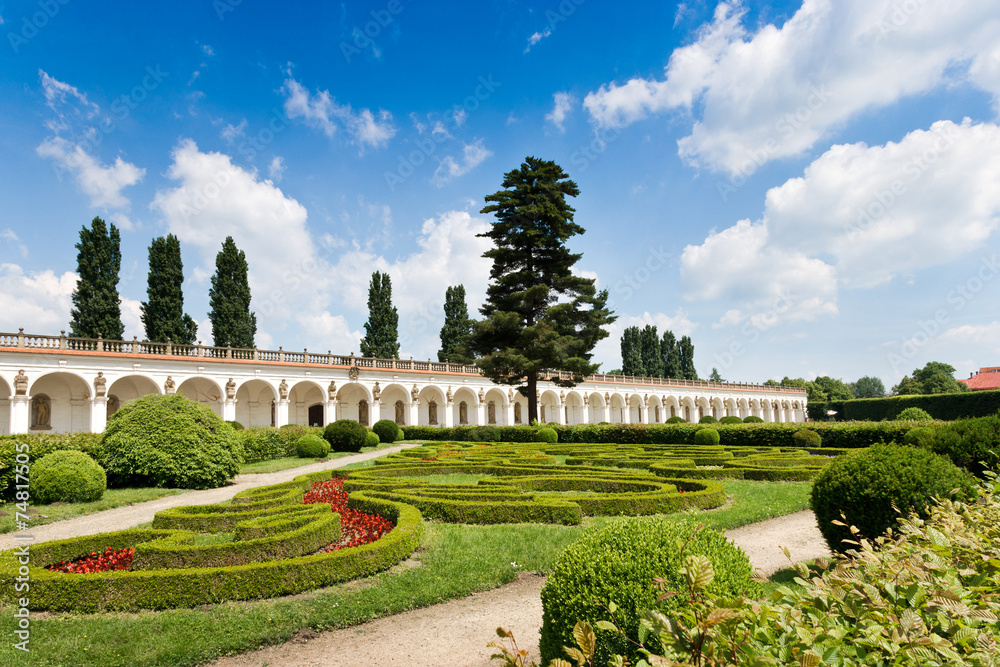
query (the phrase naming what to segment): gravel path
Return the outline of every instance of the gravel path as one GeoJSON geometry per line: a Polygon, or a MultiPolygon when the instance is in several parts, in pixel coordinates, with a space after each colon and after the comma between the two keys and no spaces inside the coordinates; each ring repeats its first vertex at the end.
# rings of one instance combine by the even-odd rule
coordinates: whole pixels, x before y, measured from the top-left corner
{"type": "MultiPolygon", "coordinates": [[[[304,631],[287,643],[217,660],[212,667],[367,667],[373,665],[420,667],[487,667],[494,650],[487,647],[487,643],[496,639],[495,629],[500,626],[512,631],[521,649],[529,649],[531,658],[538,659],[539,630],[542,622],[542,608],[539,595],[545,580],[539,576],[523,572],[517,581],[494,590],[380,619],[358,626],[321,633],[304,631]]],[[[754,566],[768,575],[790,564],[780,547],[788,547],[795,561],[830,556],[811,510],[797,513],[728,531],[727,536],[747,553],[754,566]]]]}
{"type": "MultiPolygon", "coordinates": [[[[379,449],[272,473],[238,475],[232,485],[213,489],[194,491],[127,506],[120,507],[96,513],[32,528],[28,533],[35,538],[29,544],[127,529],[152,520],[157,512],[172,507],[220,503],[247,489],[284,482],[303,474],[332,469],[398,452],[405,448],[416,447],[420,443],[408,443],[379,449]]],[[[24,538],[26,533],[18,532],[0,535],[0,551],[25,545],[25,541],[15,539],[15,535],[24,538]]]]}

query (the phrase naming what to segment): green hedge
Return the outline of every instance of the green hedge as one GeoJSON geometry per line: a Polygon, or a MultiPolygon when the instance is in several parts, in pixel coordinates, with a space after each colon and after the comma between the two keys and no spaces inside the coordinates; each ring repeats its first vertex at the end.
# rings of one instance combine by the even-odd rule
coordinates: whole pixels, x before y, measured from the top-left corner
{"type": "Polygon", "coordinates": [[[983,417],[996,413],[1000,407],[1000,390],[946,394],[914,395],[869,399],[857,399],[825,404],[824,409],[836,410],[838,419],[862,421],[894,420],[905,408],[915,407],[923,409],[935,419],[948,421],[965,418],[983,417]]]}
{"type": "Polygon", "coordinates": [[[69,450],[82,451],[97,460],[99,456],[102,434],[84,433],[31,433],[15,435],[0,435],[0,500],[10,500],[14,499],[15,483],[15,445],[28,445],[28,451],[29,463],[32,464],[51,452],[59,450],[69,450]]]}

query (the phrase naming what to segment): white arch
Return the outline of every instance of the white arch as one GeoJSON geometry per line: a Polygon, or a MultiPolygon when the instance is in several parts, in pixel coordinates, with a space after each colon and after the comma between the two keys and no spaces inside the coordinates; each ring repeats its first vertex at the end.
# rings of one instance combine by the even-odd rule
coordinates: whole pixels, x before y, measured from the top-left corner
{"type": "Polygon", "coordinates": [[[278,398],[278,391],[272,383],[259,378],[251,378],[238,385],[235,394],[236,401],[235,420],[246,427],[275,426],[276,413],[274,409],[274,405],[278,398]]]}
{"type": "Polygon", "coordinates": [[[570,425],[575,425],[585,423],[587,419],[587,411],[581,394],[577,391],[573,390],[566,393],[563,408],[563,423],[570,425]]]}
{"type": "Polygon", "coordinates": [[[31,426],[31,430],[60,433],[91,430],[91,400],[94,390],[87,380],[77,373],[62,371],[43,374],[30,384],[29,396],[36,397],[42,395],[49,397],[50,412],[47,429],[43,426],[31,426]]]}
{"type": "Polygon", "coordinates": [[[453,400],[451,408],[453,413],[453,423],[456,425],[478,425],[478,398],[475,392],[469,387],[463,386],[453,392],[453,400]],[[465,403],[465,422],[462,421],[462,403],[465,403]]]}
{"type": "Polygon", "coordinates": [[[418,399],[419,403],[418,414],[418,423],[421,425],[446,426],[446,412],[448,407],[446,403],[446,394],[441,388],[435,385],[427,385],[419,390],[418,399]],[[431,423],[430,416],[430,405],[433,400],[435,405],[436,415],[434,423],[431,423]]]}
{"type": "Polygon", "coordinates": [[[507,425],[507,409],[509,402],[507,395],[500,388],[494,387],[487,391],[485,395],[486,411],[486,416],[485,423],[488,425],[507,425]],[[493,422],[490,421],[490,403],[493,402],[493,422]]]}
{"type": "Polygon", "coordinates": [[[318,382],[311,379],[302,379],[294,382],[289,390],[288,398],[289,402],[288,417],[288,424],[325,426],[324,411],[324,406],[327,400],[327,389],[318,382]]]}

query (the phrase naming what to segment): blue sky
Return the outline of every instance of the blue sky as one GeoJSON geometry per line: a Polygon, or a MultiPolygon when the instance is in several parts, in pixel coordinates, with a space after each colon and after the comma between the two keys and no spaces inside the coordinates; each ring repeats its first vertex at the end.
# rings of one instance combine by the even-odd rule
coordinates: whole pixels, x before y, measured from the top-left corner
{"type": "Polygon", "coordinates": [[[1000,208],[1000,1],[820,0],[764,3],[610,3],[585,0],[427,4],[412,1],[266,4],[223,0],[162,4],[0,1],[0,330],[57,334],[68,325],[78,231],[97,214],[121,228],[123,261],[120,289],[127,335],[143,337],[138,308],[146,289],[147,249],[153,237],[174,232],[183,247],[186,307],[210,342],[207,291],[221,241],[230,234],[248,257],[260,347],[358,352],[372,270],[391,274],[404,357],[435,357],[446,286],[464,283],[474,311],[484,295],[490,266],[484,258],[482,202],[527,155],[557,161],[579,185],[576,219],[588,232],[570,243],[583,256],[578,269],[609,290],[618,319],[595,356],[607,371],[620,365],[618,342],[623,327],[651,323],[693,337],[697,370],[704,376],[715,366],[728,381],[755,381],[788,376],[881,377],[888,387],[929,360],[946,361],[965,373],[1000,362],[996,231],[1000,208]]]}

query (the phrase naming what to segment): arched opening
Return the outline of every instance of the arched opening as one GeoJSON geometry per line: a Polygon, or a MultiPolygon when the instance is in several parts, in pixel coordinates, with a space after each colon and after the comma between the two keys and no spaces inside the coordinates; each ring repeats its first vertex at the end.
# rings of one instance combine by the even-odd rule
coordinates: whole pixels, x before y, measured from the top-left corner
{"type": "Polygon", "coordinates": [[[222,388],[213,381],[204,377],[194,377],[183,381],[176,389],[176,393],[183,395],[194,401],[210,407],[217,415],[222,416],[222,409],[221,396],[223,395],[222,388]]]}
{"type": "Polygon", "coordinates": [[[468,387],[461,387],[454,392],[453,401],[453,423],[457,425],[478,425],[477,412],[476,408],[478,404],[477,398],[474,392],[468,387]]]}
{"type": "Polygon", "coordinates": [[[338,407],[337,411],[338,419],[346,419],[356,421],[365,425],[369,425],[369,409],[372,396],[364,385],[355,382],[344,385],[339,391],[337,395],[338,407]]]}
{"type": "Polygon", "coordinates": [[[313,426],[325,426],[324,405],[327,398],[326,389],[318,383],[310,380],[296,382],[289,390],[288,423],[313,426]]]}
{"type": "Polygon", "coordinates": [[[72,373],[56,372],[42,376],[31,385],[29,395],[33,397],[29,409],[29,429],[33,431],[48,431],[62,433],[92,430],[90,417],[92,389],[85,379],[72,373]],[[44,397],[44,403],[35,403],[39,397],[44,397]]]}
{"type": "Polygon", "coordinates": [[[247,427],[275,426],[275,415],[274,404],[278,397],[275,389],[266,381],[258,379],[252,379],[239,386],[235,394],[236,402],[236,421],[247,427]]]}
{"type": "Polygon", "coordinates": [[[444,421],[445,416],[442,407],[445,403],[445,396],[440,388],[433,386],[427,386],[419,391],[417,400],[418,402],[418,414],[417,421],[418,425],[435,426],[440,426],[444,421]]]}
{"type": "Polygon", "coordinates": [[[315,404],[308,407],[308,426],[325,426],[324,421],[324,408],[323,404],[315,404]]]}

